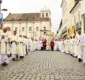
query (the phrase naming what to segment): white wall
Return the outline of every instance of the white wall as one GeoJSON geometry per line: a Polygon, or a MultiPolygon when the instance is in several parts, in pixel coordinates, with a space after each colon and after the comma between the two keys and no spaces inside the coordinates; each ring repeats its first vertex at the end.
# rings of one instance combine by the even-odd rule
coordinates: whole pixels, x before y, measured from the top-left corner
{"type": "Polygon", "coordinates": [[[82,0],[81,3],[82,10],[82,14],[84,14],[85,12],[85,0],[82,0]]]}
{"type": "Polygon", "coordinates": [[[9,22],[11,21],[5,22],[7,21],[3,22],[3,26],[4,28],[9,27],[11,28],[11,31],[9,32],[13,33],[13,32],[17,26],[17,36],[22,35],[26,35],[28,37],[33,37],[33,30],[34,32],[34,38],[39,39],[40,35],[41,37],[40,31],[41,30],[45,29],[43,28],[46,27],[46,30],[51,30],[50,22],[48,21],[42,21],[44,22],[36,21],[35,23],[31,22],[21,21],[22,22],[18,21],[9,22]],[[29,31],[29,27],[32,27],[32,31],[29,31]],[[36,31],[36,27],[40,28],[39,29],[38,31],[36,31]],[[24,27],[24,31],[22,31],[22,27],[24,27]]]}

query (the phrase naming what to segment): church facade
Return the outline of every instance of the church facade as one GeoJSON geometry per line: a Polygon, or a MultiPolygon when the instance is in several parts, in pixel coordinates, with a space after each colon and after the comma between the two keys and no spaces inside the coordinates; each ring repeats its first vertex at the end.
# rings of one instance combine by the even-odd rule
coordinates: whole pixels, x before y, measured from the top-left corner
{"type": "Polygon", "coordinates": [[[14,13],[16,14],[9,13],[9,14],[5,19],[3,22],[3,28],[7,28],[8,30],[8,34],[11,38],[12,35],[10,34],[14,33],[12,32],[16,30],[17,32],[17,36],[21,35],[26,36],[30,38],[33,37],[34,39],[38,39],[41,38],[46,37],[46,36],[50,31],[51,33],[51,13],[49,9],[43,9],[38,13],[14,13]]]}

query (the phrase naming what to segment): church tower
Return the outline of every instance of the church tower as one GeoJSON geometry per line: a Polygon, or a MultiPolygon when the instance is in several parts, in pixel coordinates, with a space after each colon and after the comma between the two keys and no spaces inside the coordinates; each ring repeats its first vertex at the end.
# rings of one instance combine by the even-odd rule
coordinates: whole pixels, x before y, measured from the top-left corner
{"type": "Polygon", "coordinates": [[[45,6],[41,11],[41,16],[40,14],[41,18],[49,18],[50,20],[50,16],[51,14],[50,9],[45,6]]]}

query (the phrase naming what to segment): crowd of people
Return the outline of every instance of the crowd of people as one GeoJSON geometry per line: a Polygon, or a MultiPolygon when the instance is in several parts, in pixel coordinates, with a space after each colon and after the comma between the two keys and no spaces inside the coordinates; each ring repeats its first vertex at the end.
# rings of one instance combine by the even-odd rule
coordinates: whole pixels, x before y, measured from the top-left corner
{"type": "Polygon", "coordinates": [[[11,38],[10,36],[8,33],[7,28],[2,29],[4,30],[0,30],[0,65],[1,65],[5,66],[9,64],[9,57],[13,60],[11,61],[16,61],[24,58],[29,52],[29,51],[32,52],[38,50],[47,50],[47,44],[48,42],[45,38],[37,40],[32,38],[28,39],[30,38],[23,35],[21,35],[17,36],[17,32],[15,31],[12,32],[14,33],[9,33],[11,34],[11,38]]]}
{"type": "Polygon", "coordinates": [[[69,54],[74,57],[78,59],[79,62],[82,62],[82,60],[85,65],[85,34],[80,35],[82,34],[80,32],[76,32],[73,36],[71,36],[68,38],[57,40],[58,41],[54,42],[55,46],[54,44],[54,50],[57,50],[63,53],[69,54]]]}
{"type": "Polygon", "coordinates": [[[77,57],[79,62],[83,61],[84,64],[85,62],[85,34],[81,35],[80,35],[77,31],[75,35],[65,39],[53,39],[50,41],[45,39],[45,38],[37,40],[37,39],[30,38],[22,35],[21,34],[18,38],[17,36],[17,32],[15,31],[13,32],[12,37],[9,37],[9,35],[7,35],[7,29],[5,28],[0,35],[0,64],[4,66],[8,65],[9,63],[9,57],[11,57],[13,61],[16,61],[22,59],[28,54],[29,54],[29,50],[31,52],[38,50],[38,51],[45,50],[60,51],[60,52],[69,54],[74,57],[75,57],[76,59],[77,57]]]}

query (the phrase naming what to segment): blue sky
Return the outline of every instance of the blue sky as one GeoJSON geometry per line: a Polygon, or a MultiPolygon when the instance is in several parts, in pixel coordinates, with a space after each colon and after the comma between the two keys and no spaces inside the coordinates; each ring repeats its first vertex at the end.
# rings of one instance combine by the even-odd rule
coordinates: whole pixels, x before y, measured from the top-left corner
{"type": "Polygon", "coordinates": [[[41,9],[45,6],[48,8],[50,8],[51,12],[52,26],[51,25],[52,30],[51,28],[52,32],[56,32],[57,28],[58,30],[59,25],[62,15],[61,6],[60,8],[61,2],[61,0],[3,0],[2,6],[2,10],[3,8],[7,8],[9,10],[7,12],[3,12],[5,18],[7,16],[9,12],[14,13],[22,13],[29,12],[27,13],[34,12],[40,12],[41,9]]]}

